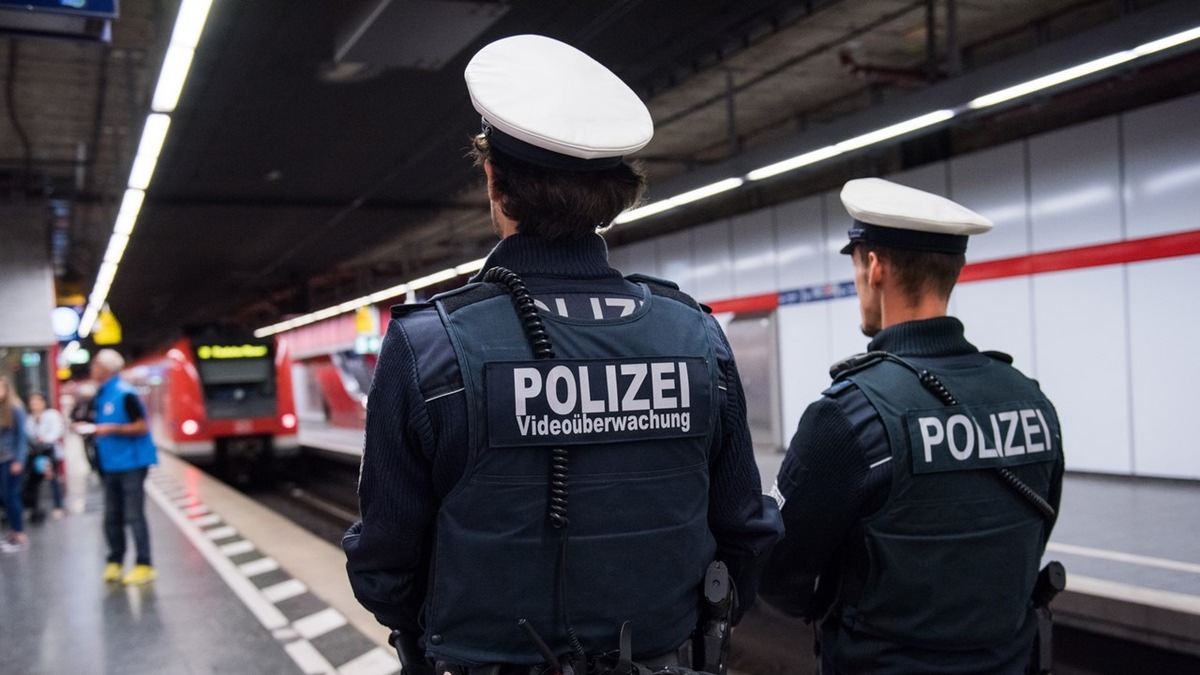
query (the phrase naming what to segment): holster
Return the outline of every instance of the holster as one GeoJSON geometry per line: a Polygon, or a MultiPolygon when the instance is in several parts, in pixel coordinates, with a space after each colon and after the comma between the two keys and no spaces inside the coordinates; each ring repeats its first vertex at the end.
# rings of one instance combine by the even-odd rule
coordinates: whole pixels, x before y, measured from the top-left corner
{"type": "Polygon", "coordinates": [[[726,565],[719,561],[713,561],[707,568],[702,588],[700,619],[693,642],[693,666],[695,670],[716,675],[726,675],[732,622],[736,607],[736,592],[726,565]]]}

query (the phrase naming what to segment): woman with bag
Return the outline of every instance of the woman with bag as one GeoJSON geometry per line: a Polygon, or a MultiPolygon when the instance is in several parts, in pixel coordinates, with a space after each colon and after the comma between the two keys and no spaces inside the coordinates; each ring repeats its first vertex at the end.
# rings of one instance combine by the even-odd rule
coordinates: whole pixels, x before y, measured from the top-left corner
{"type": "Polygon", "coordinates": [[[24,505],[30,512],[30,521],[36,523],[43,520],[40,495],[42,482],[46,481],[50,483],[53,500],[52,517],[57,520],[65,515],[63,504],[63,483],[65,450],[64,446],[65,420],[59,411],[49,406],[44,396],[38,392],[29,396],[29,414],[26,421],[26,430],[29,441],[28,471],[24,493],[24,505]]]}

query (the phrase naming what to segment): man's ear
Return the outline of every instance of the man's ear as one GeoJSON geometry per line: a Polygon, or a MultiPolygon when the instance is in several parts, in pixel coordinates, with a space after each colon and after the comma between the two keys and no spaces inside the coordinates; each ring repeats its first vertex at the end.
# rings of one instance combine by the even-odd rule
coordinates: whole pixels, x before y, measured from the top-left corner
{"type": "Polygon", "coordinates": [[[890,268],[885,260],[879,257],[876,252],[872,251],[867,254],[867,266],[868,270],[867,279],[869,286],[876,287],[882,284],[884,277],[890,273],[890,268]]]}

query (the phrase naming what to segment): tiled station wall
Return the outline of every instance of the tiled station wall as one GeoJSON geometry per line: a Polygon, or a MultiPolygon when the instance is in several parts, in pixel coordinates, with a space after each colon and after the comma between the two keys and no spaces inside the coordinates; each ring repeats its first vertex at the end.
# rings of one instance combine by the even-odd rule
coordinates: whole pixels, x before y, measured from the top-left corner
{"type": "MultiPolygon", "coordinates": [[[[953,198],[996,221],[994,232],[971,239],[967,270],[988,268],[987,279],[960,282],[952,298],[951,313],[965,321],[968,338],[982,349],[997,349],[1012,354],[1018,367],[1039,380],[1060,411],[1069,470],[1200,479],[1200,351],[1192,343],[1200,331],[1200,95],[1194,95],[891,175],[889,179],[953,198]]],[[[828,364],[865,349],[855,296],[844,294],[853,272],[848,257],[837,254],[851,222],[833,191],[611,250],[613,265],[627,273],[642,272],[672,279],[702,302],[714,303],[776,293],[782,419],[780,444],[786,446],[805,407],[828,383],[828,364]]]]}

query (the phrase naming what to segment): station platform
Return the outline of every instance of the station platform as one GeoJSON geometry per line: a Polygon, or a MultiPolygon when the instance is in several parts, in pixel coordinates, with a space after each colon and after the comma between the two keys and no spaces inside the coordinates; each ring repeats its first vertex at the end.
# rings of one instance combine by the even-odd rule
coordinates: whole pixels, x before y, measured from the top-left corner
{"type": "Polygon", "coordinates": [[[401,670],[394,653],[386,644],[387,631],[356,603],[347,584],[342,551],[189,465],[163,452],[146,485],[151,547],[158,579],[138,587],[104,583],[101,578],[107,551],[103,535],[102,491],[81,457],[69,460],[68,517],[26,527],[32,541],[30,550],[0,556],[0,604],[4,614],[0,642],[0,672],[17,674],[60,673],[195,674],[199,673],[387,675],[401,670]]]}
{"type": "MultiPolygon", "coordinates": [[[[322,540],[192,466],[164,453],[147,482],[147,504],[157,581],[133,588],[101,581],[106,551],[102,531],[102,494],[75,441],[70,454],[69,517],[28,527],[32,543],[30,550],[0,556],[0,601],[5,617],[0,635],[0,670],[6,673],[339,673],[347,675],[383,675],[399,672],[399,664],[386,642],[386,631],[353,600],[344,572],[344,556],[338,547],[322,540]]],[[[1062,560],[1069,570],[1068,589],[1054,602],[1056,621],[1064,625],[1200,656],[1200,518],[1200,483],[1072,474],[1065,481],[1062,513],[1046,558],[1062,560]]],[[[758,457],[765,484],[769,485],[783,457],[774,453],[758,457]]],[[[340,438],[344,449],[361,442],[361,431],[326,429],[340,438]]],[[[794,643],[807,652],[807,633],[794,643]]]]}
{"type": "MultiPolygon", "coordinates": [[[[1068,588],[1054,603],[1056,621],[1068,626],[1200,657],[1200,517],[1200,482],[1070,473],[1065,477],[1060,517],[1046,552],[1046,560],[1060,560],[1068,569],[1068,588]]],[[[356,463],[362,451],[362,431],[306,421],[300,427],[301,446],[356,463]]],[[[756,455],[764,489],[772,485],[784,455],[772,452],[756,455]]],[[[1005,563],[997,561],[997,572],[1005,563]]]]}

